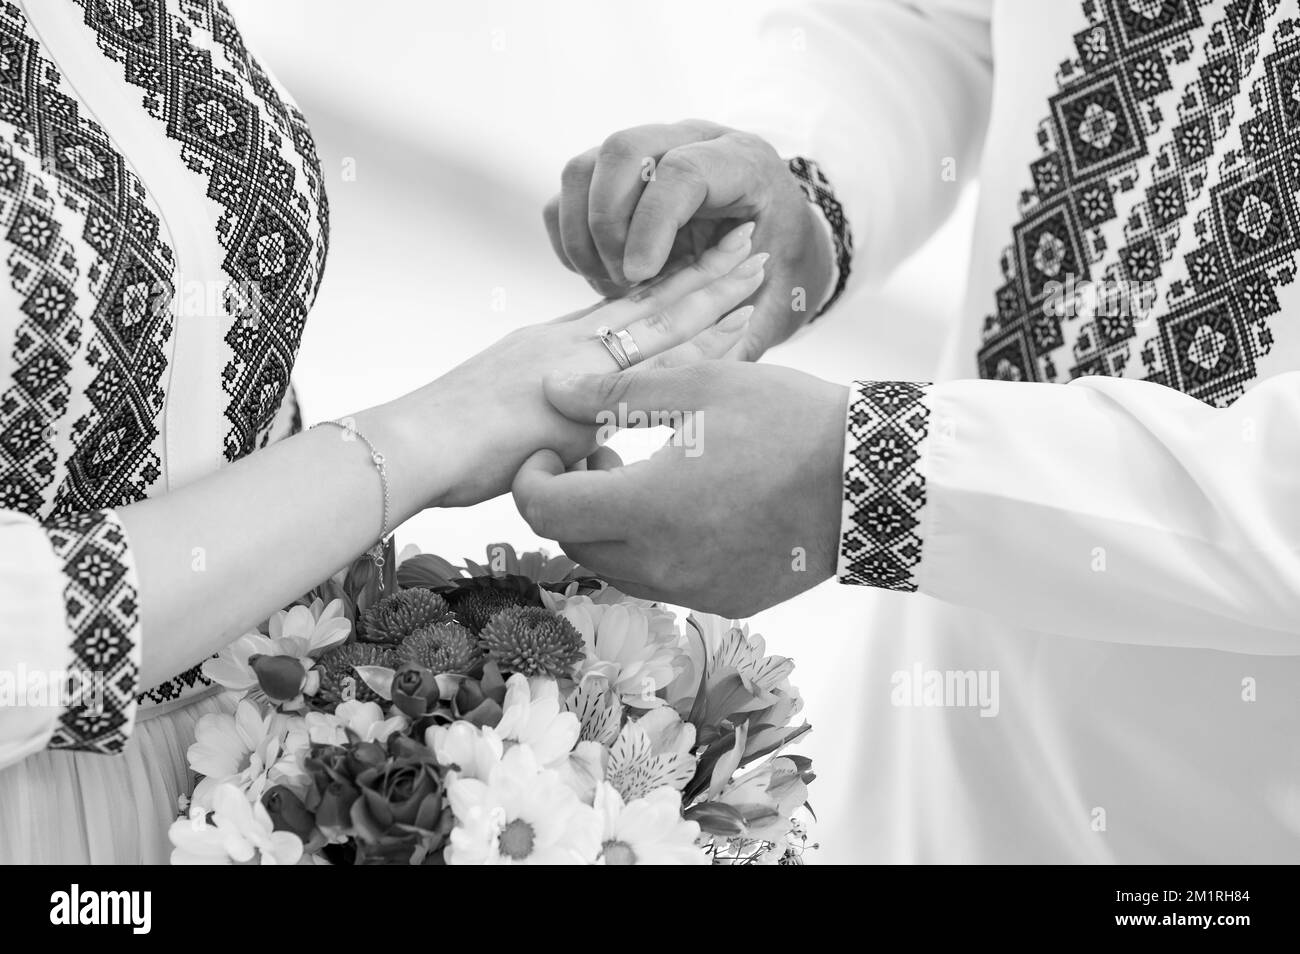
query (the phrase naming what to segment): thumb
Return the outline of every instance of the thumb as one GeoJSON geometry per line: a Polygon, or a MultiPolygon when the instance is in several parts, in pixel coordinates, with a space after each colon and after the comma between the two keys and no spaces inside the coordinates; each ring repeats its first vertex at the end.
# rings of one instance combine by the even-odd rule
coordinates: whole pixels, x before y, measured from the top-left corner
{"type": "Polygon", "coordinates": [[[543,385],[546,398],[559,413],[572,420],[583,424],[602,423],[601,419],[613,413],[622,426],[645,426],[653,422],[627,423],[626,413],[641,411],[653,419],[657,412],[682,412],[695,409],[695,405],[703,396],[701,369],[707,364],[689,366],[669,368],[649,368],[604,374],[567,374],[555,371],[544,376],[543,385]]]}

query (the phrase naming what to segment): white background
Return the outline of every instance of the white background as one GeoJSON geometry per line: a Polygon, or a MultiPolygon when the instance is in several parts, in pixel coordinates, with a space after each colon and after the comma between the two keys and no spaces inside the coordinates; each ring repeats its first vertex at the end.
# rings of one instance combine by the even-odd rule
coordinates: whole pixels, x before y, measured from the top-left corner
{"type": "MultiPolygon", "coordinates": [[[[742,70],[767,0],[546,0],[499,0],[450,3],[399,0],[230,0],[229,4],[257,55],[287,86],[311,121],[322,157],[332,221],[330,259],[295,372],[307,422],[340,416],[394,397],[438,376],[512,328],[583,307],[594,298],[585,284],[556,263],[540,220],[542,204],[557,188],[563,162],[623,127],[695,116],[726,121],[732,78],[742,70]],[[345,162],[355,167],[355,181],[344,180],[345,162]]],[[[971,208],[970,196],[954,219],[879,292],[847,298],[813,329],[765,357],[831,379],[929,379],[936,363],[941,335],[958,308],[971,208]]],[[[836,763],[855,757],[844,745],[854,734],[844,722],[845,699],[867,689],[852,677],[856,645],[892,634],[869,632],[863,621],[869,601],[908,598],[827,583],[750,621],[772,650],[792,657],[814,731],[798,749],[813,758],[820,776],[811,799],[821,819],[819,860],[862,860],[834,837],[838,819],[854,808],[853,793],[836,781],[836,763]]],[[[405,524],[397,539],[452,558],[482,556],[486,543],[506,539],[522,549],[542,545],[504,498],[468,510],[428,512],[405,524]]],[[[485,392],[481,409],[490,414],[493,396],[485,392]]]]}

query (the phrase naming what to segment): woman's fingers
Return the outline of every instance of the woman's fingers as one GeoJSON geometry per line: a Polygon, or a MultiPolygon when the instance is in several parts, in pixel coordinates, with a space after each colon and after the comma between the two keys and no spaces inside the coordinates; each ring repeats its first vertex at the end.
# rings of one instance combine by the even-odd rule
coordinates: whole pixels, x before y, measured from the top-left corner
{"type": "Polygon", "coordinates": [[[755,293],[763,283],[767,252],[750,257],[726,276],[644,317],[631,322],[624,328],[622,338],[630,337],[641,359],[647,359],[690,340],[715,324],[718,317],[739,305],[755,293]]]}
{"type": "Polygon", "coordinates": [[[595,324],[607,325],[612,328],[623,328],[635,320],[655,313],[691,293],[709,286],[726,277],[750,255],[754,222],[747,222],[731,230],[715,245],[687,264],[669,274],[660,276],[630,291],[624,296],[608,304],[595,324]]]}
{"type": "Polygon", "coordinates": [[[687,341],[646,360],[641,367],[658,368],[668,368],[693,364],[703,361],[725,358],[732,354],[743,341],[755,306],[751,305],[738,309],[687,341]]]}

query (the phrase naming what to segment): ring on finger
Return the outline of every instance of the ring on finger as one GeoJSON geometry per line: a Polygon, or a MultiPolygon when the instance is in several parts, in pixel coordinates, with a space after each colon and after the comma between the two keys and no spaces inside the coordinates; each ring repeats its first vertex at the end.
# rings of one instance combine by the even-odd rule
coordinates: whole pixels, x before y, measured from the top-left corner
{"type": "Polygon", "coordinates": [[[608,326],[601,326],[596,330],[596,335],[614,360],[620,371],[627,370],[633,363],[625,353],[619,339],[608,326]]]}
{"type": "Polygon", "coordinates": [[[627,359],[629,366],[634,365],[643,360],[642,354],[630,331],[625,328],[614,333],[622,347],[627,359]]]}

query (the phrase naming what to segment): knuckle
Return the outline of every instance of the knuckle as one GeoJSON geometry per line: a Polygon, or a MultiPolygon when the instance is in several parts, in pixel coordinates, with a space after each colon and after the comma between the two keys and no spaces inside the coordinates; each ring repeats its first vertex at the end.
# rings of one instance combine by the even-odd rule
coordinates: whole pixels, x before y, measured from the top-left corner
{"type": "Polygon", "coordinates": [[[661,176],[668,176],[689,181],[704,179],[706,170],[700,158],[692,152],[684,149],[676,149],[670,151],[663,156],[658,165],[658,170],[661,176]]]}
{"type": "Polygon", "coordinates": [[[534,497],[525,503],[523,511],[524,520],[532,530],[540,536],[551,538],[550,513],[541,497],[534,497]]]}
{"type": "Polygon", "coordinates": [[[750,132],[738,130],[733,130],[727,134],[727,138],[746,151],[751,152],[766,159],[779,157],[776,150],[765,138],[750,132]]]}
{"type": "Polygon", "coordinates": [[[594,168],[594,160],[589,154],[584,153],[569,160],[562,169],[561,176],[562,185],[567,189],[585,186],[589,179],[594,168]]]}
{"type": "Polygon", "coordinates": [[[599,159],[617,162],[642,159],[642,151],[632,130],[623,130],[614,133],[604,140],[599,149],[599,159]]]}
{"type": "Polygon", "coordinates": [[[670,333],[673,328],[673,320],[669,312],[661,309],[647,316],[644,320],[644,328],[652,334],[661,335],[670,333]]]}

